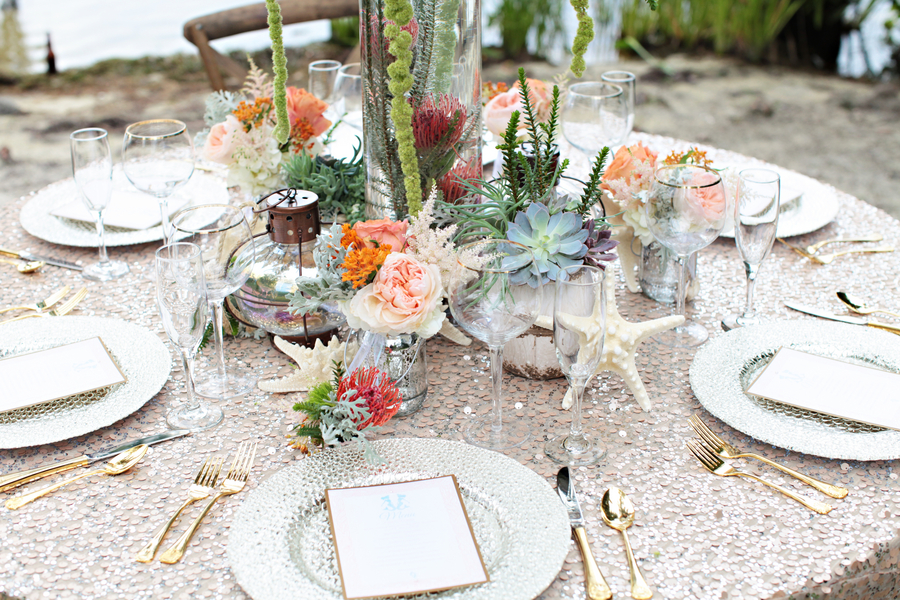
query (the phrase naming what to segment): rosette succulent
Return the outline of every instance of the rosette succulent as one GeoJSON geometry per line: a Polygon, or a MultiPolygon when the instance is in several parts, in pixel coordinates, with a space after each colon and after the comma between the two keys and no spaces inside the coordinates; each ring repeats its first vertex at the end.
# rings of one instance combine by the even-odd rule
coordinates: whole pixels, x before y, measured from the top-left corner
{"type": "Polygon", "coordinates": [[[582,264],[588,249],[585,243],[589,232],[583,228],[583,220],[578,214],[561,212],[552,215],[546,205],[536,202],[529,205],[526,211],[517,213],[514,222],[510,224],[507,233],[507,239],[521,244],[529,248],[534,255],[536,269],[519,271],[510,279],[515,283],[528,283],[533,286],[555,280],[560,269],[582,264]]]}

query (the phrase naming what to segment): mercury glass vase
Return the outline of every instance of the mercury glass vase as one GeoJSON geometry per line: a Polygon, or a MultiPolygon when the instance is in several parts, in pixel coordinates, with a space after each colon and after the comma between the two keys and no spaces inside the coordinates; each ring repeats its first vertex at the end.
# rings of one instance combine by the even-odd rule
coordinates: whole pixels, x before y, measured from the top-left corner
{"type": "MultiPolygon", "coordinates": [[[[481,177],[481,9],[480,0],[410,0],[415,17],[402,28],[412,36],[412,65],[413,87],[405,96],[412,109],[412,122],[422,191],[426,195],[436,182],[447,201],[453,201],[465,195],[458,180],[481,177]]],[[[388,52],[390,42],[384,35],[385,25],[390,24],[385,15],[386,0],[360,0],[361,57],[363,85],[363,122],[364,148],[367,166],[366,215],[369,219],[401,219],[407,216],[407,198],[398,145],[391,116],[392,94],[389,89],[388,68],[395,58],[388,52]]]]}
{"type": "MultiPolygon", "coordinates": [[[[642,293],[648,297],[659,302],[670,304],[675,303],[677,291],[679,271],[677,260],[673,253],[654,240],[650,245],[642,246],[639,279],[642,293]]],[[[699,291],[699,281],[697,277],[697,253],[692,253],[686,261],[686,300],[692,300],[699,291]]]]}
{"type": "MultiPolygon", "coordinates": [[[[350,337],[355,337],[359,349],[354,356],[345,356],[344,364],[349,374],[357,369],[375,367],[385,373],[395,382],[402,397],[402,404],[396,415],[402,417],[415,413],[422,408],[427,395],[428,386],[427,373],[426,340],[414,333],[389,336],[362,331],[350,333],[350,337]]],[[[349,338],[345,348],[353,346],[349,338]]]]}

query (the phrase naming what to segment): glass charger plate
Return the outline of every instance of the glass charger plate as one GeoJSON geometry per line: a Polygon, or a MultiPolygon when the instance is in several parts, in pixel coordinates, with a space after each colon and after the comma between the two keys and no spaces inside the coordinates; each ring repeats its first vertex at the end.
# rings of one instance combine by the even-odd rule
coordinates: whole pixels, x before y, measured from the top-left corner
{"type": "MultiPolygon", "coordinates": [[[[80,196],[72,177],[49,185],[38,192],[25,204],[20,213],[20,222],[28,233],[42,240],[56,244],[78,247],[98,247],[98,238],[95,224],[58,217],[49,213],[54,210],[80,196]]],[[[189,197],[188,206],[204,204],[229,203],[229,196],[224,178],[216,174],[195,170],[190,180],[176,194],[189,197]]],[[[125,246],[163,240],[162,226],[158,225],[149,229],[137,230],[112,227],[105,227],[105,241],[107,246],[125,246]]],[[[114,175],[114,195],[118,186],[130,186],[118,166],[114,175]]]]}
{"type": "Polygon", "coordinates": [[[800,320],[794,321],[780,321],[732,330],[708,342],[696,354],[690,368],[690,383],[697,398],[709,412],[732,427],[761,441],[786,449],[833,459],[862,460],[888,460],[900,458],[900,432],[799,409],[745,394],[745,390],[780,347],[789,347],[819,355],[900,373],[900,340],[895,334],[853,325],[800,320]]]}
{"type": "Polygon", "coordinates": [[[571,531],[565,510],[555,491],[542,477],[509,457],[460,442],[431,439],[393,439],[373,442],[387,464],[376,467],[367,464],[356,447],[323,452],[277,472],[250,493],[237,511],[230,530],[227,554],[238,582],[254,600],[340,600],[342,596],[324,497],[325,488],[371,485],[455,474],[491,582],[427,595],[431,597],[480,600],[528,600],[538,595],[554,581],[568,552],[571,531]]]}
{"type": "Polygon", "coordinates": [[[0,414],[0,448],[7,449],[48,444],[82,435],[112,424],[138,410],[160,390],[167,380],[171,366],[170,352],[158,337],[142,327],[121,320],[84,316],[66,316],[27,319],[0,327],[0,359],[50,348],[99,336],[126,377],[126,382],[94,393],[81,395],[0,414]]]}

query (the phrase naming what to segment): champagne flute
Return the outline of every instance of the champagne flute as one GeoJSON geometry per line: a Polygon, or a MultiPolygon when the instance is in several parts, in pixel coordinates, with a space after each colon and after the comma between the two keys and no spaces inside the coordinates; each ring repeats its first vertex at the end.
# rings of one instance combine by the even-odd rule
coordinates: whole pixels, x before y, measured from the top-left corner
{"type": "MultiPolygon", "coordinates": [[[[662,165],[657,169],[644,207],[648,218],[648,227],[658,242],[669,249],[676,255],[679,266],[679,279],[677,295],[676,314],[685,316],[685,261],[690,254],[711,244],[723,229],[728,211],[728,201],[720,175],[711,168],[690,164],[662,165]]],[[[710,335],[704,326],[686,319],[683,324],[659,334],[655,339],[666,345],[677,347],[695,347],[704,343],[710,335]]]]}
{"type": "Polygon", "coordinates": [[[474,445],[496,450],[519,446],[532,436],[526,427],[511,428],[503,423],[501,404],[503,346],[532,326],[539,315],[542,303],[542,291],[539,277],[533,277],[534,258],[530,250],[523,245],[500,239],[489,239],[462,245],[458,255],[458,268],[451,278],[449,289],[449,303],[451,312],[459,325],[470,334],[488,345],[491,354],[492,396],[492,410],[491,415],[470,419],[464,431],[466,440],[474,445]]]}
{"type": "Polygon", "coordinates": [[[558,273],[555,285],[554,320],[554,341],[557,357],[570,386],[574,401],[569,432],[548,440],[544,447],[544,454],[556,462],[572,465],[588,465],[598,463],[606,454],[605,445],[590,439],[584,434],[582,424],[582,402],[584,390],[593,376],[602,356],[606,327],[605,272],[597,267],[585,265],[576,265],[562,270],[558,273]]]}
{"type": "Polygon", "coordinates": [[[759,324],[760,320],[753,310],[754,289],[759,269],[764,259],[769,255],[775,239],[780,208],[780,177],[778,173],[769,169],[749,168],[739,172],[734,211],[735,229],[735,241],[744,263],[747,280],[746,308],[742,314],[729,314],[722,321],[722,326],[726,331],[743,326],[759,324]]]}
{"type": "Polygon", "coordinates": [[[343,118],[343,122],[356,129],[361,131],[363,126],[362,107],[362,87],[361,67],[360,63],[349,63],[339,69],[335,84],[333,96],[338,116],[343,118]]]}
{"type": "Polygon", "coordinates": [[[223,419],[223,411],[197,399],[194,388],[193,360],[208,323],[208,307],[205,282],[200,250],[196,245],[185,243],[176,243],[164,246],[156,251],[156,277],[157,303],[165,330],[170,340],[179,351],[184,371],[187,400],[185,405],[168,413],[166,419],[170,428],[179,429],[204,430],[218,425],[223,419]]]}
{"type": "Polygon", "coordinates": [[[627,103],[623,89],[617,85],[600,82],[582,82],[569,86],[560,116],[563,135],[570,144],[592,158],[605,146],[613,145],[623,139],[627,133],[627,103]]]}
{"type": "Polygon", "coordinates": [[[97,281],[106,281],[122,277],[130,271],[128,265],[121,261],[109,261],[104,235],[103,212],[110,202],[112,190],[112,162],[107,130],[99,128],[85,128],[73,132],[70,136],[71,159],[74,179],[84,204],[95,220],[99,239],[99,262],[85,266],[81,274],[87,279],[97,281]]]}
{"type": "Polygon", "coordinates": [[[626,127],[623,136],[615,145],[624,144],[633,129],[635,110],[635,90],[636,78],[633,73],[625,71],[606,71],[601,76],[601,81],[618,86],[622,88],[625,96],[626,106],[626,127]]]}
{"type": "Polygon", "coordinates": [[[172,119],[156,119],[134,123],[128,126],[124,135],[123,158],[123,169],[126,176],[133,186],[141,191],[157,198],[160,208],[164,240],[169,241],[171,234],[168,207],[168,199],[176,189],[187,183],[194,171],[194,153],[193,144],[186,126],[183,122],[172,119]]]}
{"type": "Polygon", "coordinates": [[[232,365],[226,369],[223,339],[223,315],[225,298],[234,292],[246,282],[255,264],[255,249],[249,224],[242,210],[233,206],[218,204],[209,204],[184,209],[175,215],[172,222],[174,236],[199,246],[204,272],[208,299],[213,320],[214,342],[216,361],[216,371],[198,374],[196,385],[197,392],[206,398],[225,399],[243,394],[255,385],[256,380],[251,371],[232,365]],[[246,248],[239,256],[234,253],[239,248],[246,248]]]}

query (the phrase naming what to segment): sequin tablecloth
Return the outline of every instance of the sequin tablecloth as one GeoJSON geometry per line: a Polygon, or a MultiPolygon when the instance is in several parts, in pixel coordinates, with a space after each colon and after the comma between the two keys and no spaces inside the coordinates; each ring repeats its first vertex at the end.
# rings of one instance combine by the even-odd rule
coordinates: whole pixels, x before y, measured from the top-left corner
{"type": "MultiPolygon", "coordinates": [[[[599,466],[575,470],[596,558],[618,598],[628,597],[628,573],[620,535],[603,524],[598,513],[600,496],[610,484],[628,491],[639,513],[630,534],[638,560],[658,599],[832,598],[877,599],[900,596],[900,493],[893,462],[837,461],[792,453],[757,442],[717,421],[700,407],[687,381],[693,351],[677,351],[646,342],[637,363],[655,407],[642,413],[618,376],[603,377],[586,396],[586,427],[609,446],[609,455],[599,466]],[[759,484],[709,475],[686,451],[687,419],[694,412],[733,443],[850,490],[829,515],[820,516],[759,484]]],[[[260,454],[249,488],[303,457],[285,438],[298,417],[289,410],[295,397],[257,392],[220,403],[227,418],[219,428],[155,446],[139,466],[124,475],[78,483],[14,512],[0,508],[0,591],[24,598],[247,598],[230,570],[225,553],[229,526],[246,492],[223,501],[206,520],[180,564],[136,563],[132,557],[183,498],[187,486],[206,454],[228,454],[242,440],[260,440],[260,454]]],[[[762,268],[757,287],[757,306],[767,319],[810,319],[782,308],[782,299],[838,309],[834,296],[836,289],[854,292],[883,305],[897,304],[900,253],[847,256],[827,266],[815,265],[777,245],[762,268]]],[[[479,345],[460,347],[437,338],[428,342],[429,395],[420,413],[390,423],[380,435],[459,439],[462,425],[472,414],[487,412],[490,389],[487,350],[479,345]]],[[[125,439],[164,430],[164,414],[183,398],[183,374],[173,361],[173,374],[161,392],[136,413],[97,432],[52,445],[0,451],[0,471],[7,472],[95,450],[125,439]]],[[[558,467],[541,454],[542,440],[567,428],[570,414],[560,410],[565,380],[538,382],[507,376],[504,383],[510,426],[532,429],[534,441],[507,453],[551,481],[558,467]]],[[[85,283],[91,293],[73,314],[121,318],[143,326],[166,340],[153,302],[153,284],[144,277],[156,245],[112,248],[110,254],[131,264],[132,274],[112,284],[85,283]]],[[[732,240],[719,240],[699,255],[701,293],[688,309],[716,335],[721,335],[718,319],[743,305],[745,289],[743,269],[732,240]]],[[[830,237],[881,232],[889,243],[900,244],[900,222],[858,199],[839,193],[841,211],[833,224],[794,241],[805,244],[830,237]]],[[[28,277],[7,266],[0,268],[1,305],[35,301],[63,284],[82,285],[77,273],[49,266],[28,277]]],[[[16,217],[27,198],[0,209],[4,245],[86,262],[95,259],[93,250],[50,246],[24,233],[16,217]]],[[[288,360],[265,341],[228,339],[227,351],[265,378],[289,373],[288,360]]],[[[584,598],[583,567],[574,544],[558,577],[540,598],[584,598]]],[[[619,311],[632,321],[668,312],[642,296],[629,293],[618,283],[619,311]]],[[[746,461],[742,466],[810,497],[827,498],[771,469],[746,461]]],[[[739,163],[746,158],[719,151],[717,158],[739,163]]]]}

